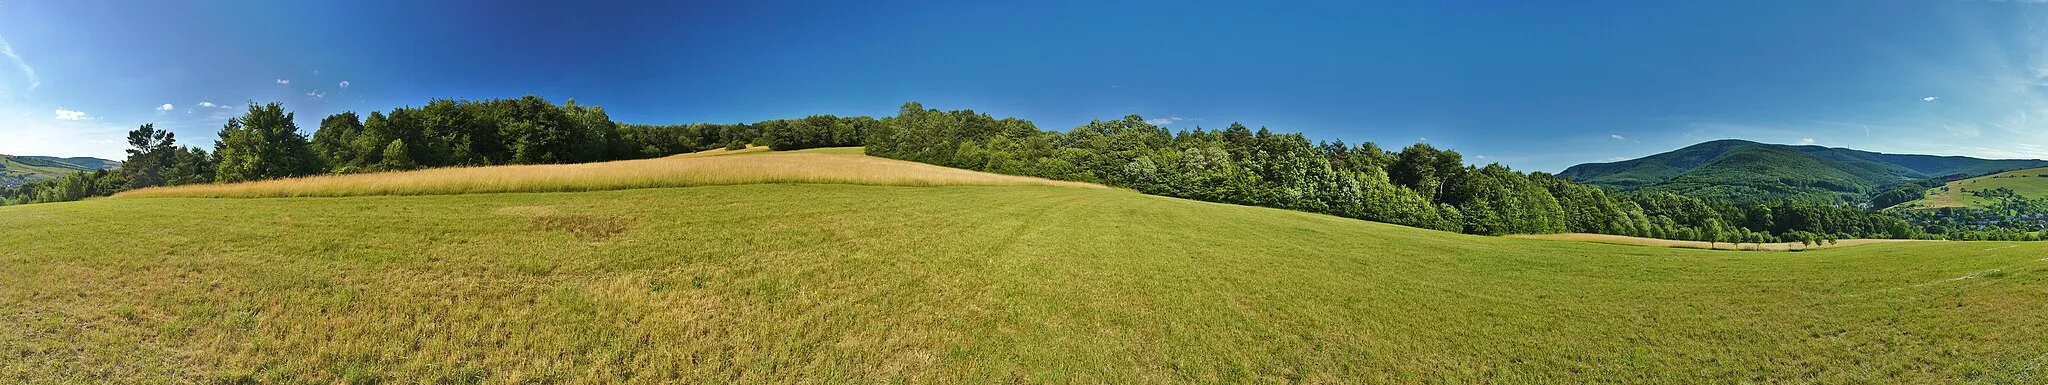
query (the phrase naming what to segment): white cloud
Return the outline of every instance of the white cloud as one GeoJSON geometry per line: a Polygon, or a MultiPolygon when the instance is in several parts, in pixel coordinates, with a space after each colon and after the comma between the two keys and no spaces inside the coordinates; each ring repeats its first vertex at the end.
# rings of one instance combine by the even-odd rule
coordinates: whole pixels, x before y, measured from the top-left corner
{"type": "Polygon", "coordinates": [[[121,159],[124,155],[126,129],[98,120],[52,120],[45,117],[46,110],[38,108],[18,108],[0,105],[0,139],[0,154],[58,156],[91,156],[110,159],[121,159]]]}
{"type": "Polygon", "coordinates": [[[351,86],[351,82],[347,81],[342,81],[337,85],[341,88],[347,88],[351,86]]]}
{"type": "Polygon", "coordinates": [[[83,112],[65,109],[60,107],[55,110],[55,115],[57,119],[62,120],[76,121],[79,120],[86,120],[93,119],[83,112]]]}
{"type": "Polygon", "coordinates": [[[1921,99],[1924,102],[1932,102],[1938,99],[1938,97],[1930,96],[1929,97],[1925,97],[1921,99]]]}
{"type": "Polygon", "coordinates": [[[314,91],[309,91],[305,93],[305,95],[316,99],[320,98],[324,98],[326,94],[318,90],[312,90],[314,91]]]}
{"type": "Polygon", "coordinates": [[[1155,125],[1164,125],[1168,124],[1172,122],[1172,120],[1165,118],[1156,119],[1148,120],[1145,122],[1155,125]]]}
{"type": "Polygon", "coordinates": [[[1425,137],[1418,137],[1418,142],[1426,142],[1429,140],[1425,137]]]}
{"type": "Polygon", "coordinates": [[[27,91],[32,91],[40,86],[40,80],[34,69],[30,66],[12,49],[11,45],[4,37],[0,37],[0,55],[4,55],[14,64],[16,68],[22,72],[28,82],[27,91]]]}
{"type": "Polygon", "coordinates": [[[290,79],[276,79],[275,82],[280,85],[289,85],[291,81],[290,79]]]}
{"type": "Polygon", "coordinates": [[[1811,138],[1800,138],[1795,144],[1802,145],[1812,145],[1816,144],[1815,139],[1811,138]]]}
{"type": "Polygon", "coordinates": [[[1610,134],[1610,137],[1615,140],[1625,140],[1627,139],[1623,136],[1618,134],[1610,134]]]}
{"type": "Polygon", "coordinates": [[[208,101],[202,101],[195,106],[200,107],[208,108],[217,107],[217,105],[208,101]]]}
{"type": "Polygon", "coordinates": [[[173,105],[169,103],[165,103],[155,109],[158,111],[170,111],[174,109],[173,105]]]}

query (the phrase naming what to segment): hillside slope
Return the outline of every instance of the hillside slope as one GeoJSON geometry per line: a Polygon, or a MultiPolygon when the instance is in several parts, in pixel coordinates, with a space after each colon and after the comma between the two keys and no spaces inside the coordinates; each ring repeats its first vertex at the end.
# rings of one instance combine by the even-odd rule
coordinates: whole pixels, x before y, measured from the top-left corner
{"type": "Polygon", "coordinates": [[[1040,186],[908,186],[824,184],[746,184],[591,192],[241,199],[136,198],[0,207],[0,282],[0,382],[607,383],[997,383],[1415,383],[2021,382],[2042,376],[2048,326],[2048,271],[2043,244],[1956,242],[1878,244],[1786,254],[1705,251],[1469,236],[1282,210],[1196,202],[1118,190],[1040,186]]]}
{"type": "Polygon", "coordinates": [[[1999,171],[2048,166],[2048,162],[2037,160],[1990,160],[1951,156],[1887,154],[1840,148],[1768,144],[1737,140],[1718,140],[1698,144],[1673,151],[1621,162],[1581,164],[1569,168],[1558,175],[1580,182],[1622,189],[1644,189],[1732,199],[1737,201],[1793,196],[1848,197],[1852,199],[1892,184],[1949,175],[1975,175],[1999,171]]]}
{"type": "Polygon", "coordinates": [[[1038,185],[1097,188],[1101,185],[979,172],[862,155],[857,148],[826,148],[771,153],[761,146],[746,150],[728,152],[722,149],[662,158],[590,163],[460,167],[364,174],[332,175],[227,184],[207,184],[152,188],[116,193],[115,198],[156,197],[327,197],[385,195],[427,195],[507,192],[554,192],[765,183],[832,183],[923,186],[934,185],[1038,185]]]}
{"type": "Polygon", "coordinates": [[[2039,198],[2048,197],[2048,167],[2018,170],[1946,182],[1943,186],[1929,189],[1924,198],[1902,204],[1898,207],[1917,209],[1931,209],[1955,207],[1966,207],[1981,208],[1993,203],[1995,199],[1977,196],[1971,192],[1983,192],[2002,188],[2011,190],[2016,194],[2029,198],[2039,198]]]}
{"type": "Polygon", "coordinates": [[[102,159],[81,157],[69,158],[0,155],[0,186],[14,187],[25,183],[57,178],[73,172],[117,168],[120,163],[102,159]]]}

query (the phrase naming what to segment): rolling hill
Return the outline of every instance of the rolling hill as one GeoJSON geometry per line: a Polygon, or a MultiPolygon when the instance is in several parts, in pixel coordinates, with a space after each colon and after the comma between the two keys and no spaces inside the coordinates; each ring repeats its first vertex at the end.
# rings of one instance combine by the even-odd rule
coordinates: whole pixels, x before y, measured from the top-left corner
{"type": "Polygon", "coordinates": [[[1994,201],[1990,198],[1980,197],[1970,193],[2001,188],[2010,189],[2016,194],[2029,198],[2039,198],[2048,197],[2048,167],[2012,171],[1946,182],[1943,186],[1929,189],[1925,198],[1902,204],[1898,207],[1917,209],[1933,209],[1953,207],[1983,207],[1994,201]]]}
{"type": "Polygon", "coordinates": [[[1768,144],[1738,140],[1718,140],[1697,144],[1669,152],[1619,162],[1582,164],[1570,167],[1558,175],[1583,183],[1628,190],[1668,191],[1691,195],[1722,198],[1740,201],[1792,196],[1837,197],[1856,201],[1881,188],[1899,183],[1953,175],[1979,175],[2009,170],[2048,166],[2048,162],[2037,160],[1990,160],[1965,157],[1878,153],[1841,148],[1768,144]]]}
{"type": "MultiPolygon", "coordinates": [[[[138,196],[0,208],[0,383],[2026,383],[2048,374],[2048,244],[1998,242],[1908,242],[1838,247],[1795,253],[1727,252],[1452,234],[1278,209],[1178,200],[1124,190],[1041,183],[978,183],[967,170],[906,169],[915,163],[832,164],[860,160],[859,154],[764,154],[662,159],[672,167],[724,158],[804,166],[834,184],[751,177],[753,182],[623,190],[221,199],[138,196]],[[901,176],[956,171],[959,178],[906,182],[901,176]]],[[[349,179],[294,186],[363,186],[349,179]]]]}
{"type": "Polygon", "coordinates": [[[57,178],[72,172],[118,168],[119,162],[96,158],[82,157],[63,158],[38,156],[20,156],[0,155],[0,186],[11,187],[26,183],[57,178]]]}

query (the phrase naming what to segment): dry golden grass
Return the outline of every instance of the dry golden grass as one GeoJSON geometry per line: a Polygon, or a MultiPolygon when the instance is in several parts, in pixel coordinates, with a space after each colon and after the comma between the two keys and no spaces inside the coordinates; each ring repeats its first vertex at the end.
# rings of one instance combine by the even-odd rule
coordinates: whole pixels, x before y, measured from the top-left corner
{"type": "Polygon", "coordinates": [[[819,183],[912,186],[967,185],[1034,185],[1097,188],[1101,185],[979,172],[854,154],[816,152],[800,153],[770,153],[748,156],[715,156],[719,155],[766,151],[752,150],[704,152],[668,158],[560,165],[526,165],[452,168],[365,174],[322,176],[229,184],[195,185],[143,189],[116,194],[115,198],[166,197],[322,197],[400,195],[435,195],[507,192],[557,192],[768,183],[819,183]]]}
{"type": "Polygon", "coordinates": [[[1609,244],[1702,249],[1756,251],[1786,251],[1853,246],[1879,243],[1900,242],[1919,242],[1923,240],[1875,239],[1855,239],[1839,240],[1834,244],[1806,246],[1796,242],[1782,243],[1747,243],[1737,244],[1724,242],[1712,243],[1697,241],[1672,240],[1601,234],[1576,233],[1542,234],[1508,235],[1512,238],[1589,242],[1609,244]]]}
{"type": "Polygon", "coordinates": [[[730,155],[761,153],[771,152],[769,148],[765,146],[748,145],[746,148],[738,150],[730,150],[721,148],[669,156],[665,158],[672,159],[697,158],[730,155]]]}

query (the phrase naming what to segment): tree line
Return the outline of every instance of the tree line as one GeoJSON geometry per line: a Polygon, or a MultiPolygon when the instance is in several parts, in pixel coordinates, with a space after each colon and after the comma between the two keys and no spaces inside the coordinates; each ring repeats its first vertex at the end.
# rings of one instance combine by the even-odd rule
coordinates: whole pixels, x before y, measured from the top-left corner
{"type": "Polygon", "coordinates": [[[1583,232],[1698,241],[1743,243],[1819,241],[1846,238],[1909,238],[1934,236],[1894,215],[1859,207],[1825,202],[1785,200],[1739,204],[1729,200],[1693,197],[1667,192],[1615,192],[1577,183],[1546,173],[1522,173],[1500,164],[1468,165],[1460,153],[1419,143],[1392,152],[1373,143],[1313,142],[1300,133],[1275,133],[1234,123],[1223,129],[1170,131],[1133,114],[1118,120],[1097,120],[1064,132],[1040,130],[1027,120],[993,117],[970,110],[940,111],[911,102],[870,133],[865,144],[869,155],[1007,174],[1099,183],[1147,193],[1206,201],[1291,209],[1418,227],[1485,235],[1532,233],[1583,232]]]}
{"type": "Polygon", "coordinates": [[[867,131],[881,123],[872,118],[823,115],[735,124],[636,125],[613,122],[602,107],[579,105],[572,99],[560,105],[530,94],[520,98],[480,100],[435,99],[420,107],[403,107],[360,115],[352,111],[325,116],[309,138],[280,103],[249,104],[247,112],[225,122],[211,151],[178,144],[174,134],[147,123],[129,133],[129,153],[120,170],[83,172],[0,190],[0,204],[73,201],[138,188],[204,183],[226,183],[330,174],[394,171],[438,167],[593,162],[658,157],[711,149],[761,145],[780,150],[859,145],[867,131]]]}
{"type": "MultiPolygon", "coordinates": [[[[278,103],[256,105],[224,124],[212,152],[177,145],[173,134],[145,125],[130,134],[129,158],[119,171],[86,172],[0,191],[0,204],[65,201],[147,187],[199,183],[224,183],[325,174],[391,171],[436,167],[589,162],[656,157],[713,149],[763,145],[777,150],[864,145],[869,155],[975,170],[1119,186],[1145,193],[1207,201],[1298,210],[1432,229],[1487,235],[1578,232],[1731,243],[1819,241],[1844,238],[1986,238],[1966,228],[1916,226],[1899,215],[1831,202],[1792,200],[1742,202],[1653,191],[1616,192],[1577,183],[1544,172],[1524,173],[1499,164],[1469,165],[1460,153],[1420,143],[1389,151],[1373,143],[1316,142],[1298,133],[1278,133],[1234,123],[1222,129],[1168,130],[1133,114],[1117,120],[1096,120],[1064,132],[1042,130],[1026,119],[994,117],[969,110],[941,111],[911,101],[886,118],[819,116],[741,124],[638,125],[613,122],[601,107],[554,103],[532,95],[515,99],[432,100],[424,106],[326,116],[308,138],[278,103]]],[[[1907,198],[1904,187],[1873,197],[1873,203],[1907,198]]]]}

